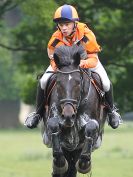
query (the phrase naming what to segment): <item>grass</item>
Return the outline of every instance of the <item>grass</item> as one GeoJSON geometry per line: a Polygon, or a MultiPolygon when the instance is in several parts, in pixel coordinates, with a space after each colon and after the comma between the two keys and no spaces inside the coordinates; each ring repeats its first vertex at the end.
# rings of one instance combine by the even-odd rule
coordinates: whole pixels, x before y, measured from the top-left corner
{"type": "MultiPolygon", "coordinates": [[[[19,130],[0,130],[0,177],[51,177],[52,167],[51,169],[52,163],[52,159],[51,150],[45,147],[42,142],[41,134],[39,130],[17,129],[19,130]]],[[[118,130],[114,130],[106,126],[102,145],[99,149],[93,152],[92,159],[92,177],[132,177],[133,159],[133,139],[132,141],[133,133],[133,123],[124,123],[118,130]]],[[[88,176],[79,174],[78,174],[78,177],[88,176]]]]}

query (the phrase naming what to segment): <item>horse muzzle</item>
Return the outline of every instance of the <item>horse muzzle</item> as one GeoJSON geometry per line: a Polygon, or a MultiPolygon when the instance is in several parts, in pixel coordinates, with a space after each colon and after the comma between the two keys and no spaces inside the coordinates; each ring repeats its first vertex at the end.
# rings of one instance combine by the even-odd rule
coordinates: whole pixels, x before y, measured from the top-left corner
{"type": "Polygon", "coordinates": [[[61,125],[63,125],[65,127],[72,127],[73,126],[75,121],[76,113],[74,106],[75,105],[69,104],[71,103],[67,103],[62,107],[61,120],[62,118],[61,125]]]}
{"type": "Polygon", "coordinates": [[[69,119],[68,117],[65,121],[64,119],[61,124],[62,126],[67,128],[68,126],[69,128],[74,126],[74,121],[69,119]]]}

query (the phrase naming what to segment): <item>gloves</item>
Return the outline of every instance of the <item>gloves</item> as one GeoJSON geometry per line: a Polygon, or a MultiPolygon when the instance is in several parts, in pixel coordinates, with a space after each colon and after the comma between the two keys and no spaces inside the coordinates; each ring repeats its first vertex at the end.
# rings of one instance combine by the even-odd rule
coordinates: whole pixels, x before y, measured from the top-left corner
{"type": "Polygon", "coordinates": [[[93,68],[97,66],[98,60],[98,59],[94,57],[95,58],[88,58],[85,60],[80,60],[80,65],[78,65],[82,68],[93,68]]]}

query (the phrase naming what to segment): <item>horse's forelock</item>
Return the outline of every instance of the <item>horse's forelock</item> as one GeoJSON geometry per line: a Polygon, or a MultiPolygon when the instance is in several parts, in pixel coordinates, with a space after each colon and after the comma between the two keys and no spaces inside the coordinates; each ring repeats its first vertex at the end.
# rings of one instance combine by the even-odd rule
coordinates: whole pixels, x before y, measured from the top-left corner
{"type": "Polygon", "coordinates": [[[78,66],[79,62],[77,61],[81,59],[77,59],[77,55],[79,58],[78,51],[80,48],[80,46],[74,45],[70,47],[68,46],[61,46],[55,49],[54,58],[55,62],[57,65],[57,67],[68,66],[74,64],[72,63],[76,64],[76,62],[78,66]]]}

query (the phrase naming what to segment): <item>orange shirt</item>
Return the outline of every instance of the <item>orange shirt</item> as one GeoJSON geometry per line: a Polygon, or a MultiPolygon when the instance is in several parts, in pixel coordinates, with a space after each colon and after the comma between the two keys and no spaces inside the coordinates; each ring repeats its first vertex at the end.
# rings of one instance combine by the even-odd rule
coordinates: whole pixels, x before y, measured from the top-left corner
{"type": "Polygon", "coordinates": [[[97,53],[101,51],[101,47],[98,44],[96,40],[96,38],[93,32],[83,23],[77,22],[77,27],[75,32],[71,40],[66,40],[68,39],[64,38],[60,30],[58,30],[54,33],[49,41],[48,46],[48,55],[50,59],[50,63],[53,69],[56,67],[55,62],[54,64],[53,56],[55,48],[56,48],[62,45],[72,46],[73,44],[79,42],[80,40],[80,44],[82,44],[86,51],[88,55],[88,58],[86,60],[86,64],[84,64],[83,68],[92,68],[96,66],[98,61],[98,58],[97,53]]]}

